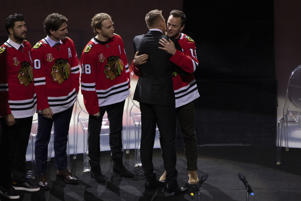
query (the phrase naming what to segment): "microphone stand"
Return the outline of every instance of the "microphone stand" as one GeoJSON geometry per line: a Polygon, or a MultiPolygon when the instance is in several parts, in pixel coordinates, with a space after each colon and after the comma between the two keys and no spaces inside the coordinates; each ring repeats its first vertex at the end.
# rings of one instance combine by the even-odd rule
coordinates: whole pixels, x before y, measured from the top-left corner
{"type": "Polygon", "coordinates": [[[255,195],[254,191],[252,189],[247,180],[243,175],[239,173],[238,176],[241,181],[244,185],[246,190],[246,201],[249,201],[250,196],[254,197],[255,195]]]}

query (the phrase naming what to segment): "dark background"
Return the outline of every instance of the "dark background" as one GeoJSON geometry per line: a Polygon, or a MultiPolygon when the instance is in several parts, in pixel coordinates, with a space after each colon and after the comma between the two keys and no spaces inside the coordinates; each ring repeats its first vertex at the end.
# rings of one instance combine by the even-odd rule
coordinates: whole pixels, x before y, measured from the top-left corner
{"type": "Polygon", "coordinates": [[[0,42],[7,40],[7,35],[4,26],[4,21],[5,17],[12,13],[17,12],[23,13],[25,17],[28,29],[28,40],[33,44],[41,39],[45,37],[45,35],[42,24],[46,16],[51,13],[56,12],[63,14],[68,18],[69,32],[69,36],[74,40],[79,57],[85,45],[94,35],[90,25],[91,19],[96,13],[105,12],[111,15],[115,25],[115,32],[123,37],[126,49],[128,55],[128,59],[131,59],[133,55],[133,49],[132,40],[135,35],[144,33],[148,30],[145,25],[144,16],[149,10],[158,8],[163,11],[164,16],[167,17],[171,8],[181,9],[183,4],[182,0],[170,0],[164,1],[154,0],[150,1],[136,0],[128,0],[124,1],[116,0],[89,0],[85,1],[63,0],[42,1],[38,0],[29,0],[25,1],[11,0],[1,0],[0,7],[0,18],[3,26],[0,26],[0,42]]]}
{"type": "Polygon", "coordinates": [[[262,1],[258,0],[250,1],[228,0],[230,1],[214,0],[210,1],[200,1],[200,6],[196,6],[184,0],[183,9],[187,14],[189,21],[186,27],[186,32],[190,35],[197,41],[198,51],[198,58],[200,63],[197,75],[201,98],[197,102],[197,130],[200,144],[241,144],[264,145],[273,145],[275,141],[276,127],[277,100],[274,57],[274,20],[273,16],[274,10],[272,0],[262,1]]]}
{"type": "MultiPolygon", "coordinates": [[[[301,45],[300,11],[301,3],[297,0],[286,1],[282,0],[267,0],[263,1],[257,0],[248,1],[230,0],[226,1],[220,0],[198,1],[198,6],[190,1],[175,0],[161,1],[157,0],[149,1],[140,1],[136,0],[122,1],[113,0],[109,1],[73,1],[69,0],[63,1],[56,0],[43,2],[36,0],[20,2],[16,0],[1,1],[0,11],[0,19],[4,19],[9,13],[20,12],[25,15],[28,26],[28,40],[33,44],[45,36],[42,27],[43,20],[50,12],[59,12],[67,16],[69,20],[69,34],[74,41],[79,55],[85,45],[93,35],[90,26],[90,21],[94,14],[105,11],[111,15],[115,24],[116,32],[123,37],[129,61],[133,57],[132,40],[133,36],[146,32],[144,16],[147,11],[156,8],[163,10],[164,16],[167,17],[170,10],[174,8],[183,9],[189,19],[185,31],[195,40],[198,48],[199,68],[196,75],[198,81],[201,98],[196,102],[197,112],[196,116],[198,139],[199,144],[245,144],[271,146],[275,144],[277,113],[277,90],[278,92],[278,103],[283,94],[289,73],[300,61],[301,45]]],[[[0,42],[4,42],[8,37],[2,25],[0,31],[0,42]]]]}

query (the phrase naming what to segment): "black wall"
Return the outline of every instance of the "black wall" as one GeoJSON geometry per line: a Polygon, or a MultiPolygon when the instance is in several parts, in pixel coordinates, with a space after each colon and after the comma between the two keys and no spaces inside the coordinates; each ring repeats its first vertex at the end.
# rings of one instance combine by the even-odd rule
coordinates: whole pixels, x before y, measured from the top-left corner
{"type": "Polygon", "coordinates": [[[271,145],[275,143],[276,125],[276,114],[277,102],[274,60],[273,0],[264,1],[256,0],[250,1],[228,0],[230,1],[217,0],[205,1],[201,0],[198,7],[188,1],[184,1],[183,8],[187,15],[188,19],[185,32],[195,39],[198,48],[199,68],[196,74],[201,98],[196,102],[197,112],[197,127],[198,139],[200,144],[233,144],[271,145]]]}
{"type": "Polygon", "coordinates": [[[168,0],[164,1],[156,0],[149,1],[133,0],[119,1],[121,0],[94,0],[84,1],[62,0],[53,0],[49,1],[31,0],[24,1],[12,0],[1,0],[0,7],[0,39],[1,45],[7,38],[7,34],[4,28],[4,19],[11,13],[19,12],[24,14],[28,29],[28,40],[33,44],[45,36],[42,23],[47,15],[53,12],[58,12],[68,17],[69,35],[74,41],[79,57],[85,45],[94,35],[90,26],[91,19],[96,13],[105,12],[111,15],[115,25],[115,32],[121,35],[123,38],[129,61],[133,56],[133,47],[132,40],[135,35],[145,33],[147,30],[144,19],[146,13],[152,9],[159,9],[163,11],[164,16],[167,16],[171,8],[182,9],[183,0],[168,0]]]}

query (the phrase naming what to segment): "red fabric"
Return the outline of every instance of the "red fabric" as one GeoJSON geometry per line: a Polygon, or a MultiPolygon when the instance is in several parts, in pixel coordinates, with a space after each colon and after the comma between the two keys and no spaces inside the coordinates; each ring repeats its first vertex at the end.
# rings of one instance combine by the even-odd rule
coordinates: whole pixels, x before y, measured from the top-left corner
{"type": "MultiPolygon", "coordinates": [[[[96,114],[99,110],[99,102],[103,102],[107,105],[112,103],[113,105],[114,100],[110,99],[110,94],[108,94],[108,97],[98,97],[96,91],[106,91],[116,87],[115,97],[119,95],[118,89],[122,83],[128,82],[128,84],[125,88],[129,89],[129,83],[130,73],[122,39],[119,35],[115,34],[111,40],[105,43],[98,41],[93,38],[88,42],[83,51],[81,57],[82,68],[81,83],[81,91],[83,95],[85,106],[89,114],[96,114]],[[121,72],[121,74],[113,79],[108,78],[105,72],[105,67],[108,61],[107,60],[110,56],[115,56],[120,58],[123,64],[123,69],[121,72]]],[[[120,94],[125,92],[123,90],[120,94]]]]}
{"type": "Polygon", "coordinates": [[[57,47],[52,47],[43,39],[36,44],[32,49],[32,58],[34,65],[34,78],[35,86],[37,97],[37,109],[42,110],[49,107],[48,101],[47,97],[66,97],[74,88],[78,92],[79,86],[79,71],[75,73],[70,72],[70,77],[60,84],[53,80],[51,73],[53,65],[57,59],[67,59],[71,69],[79,65],[79,61],[78,59],[73,41],[68,37],[62,40],[62,44],[57,47]],[[40,45],[37,44],[40,43],[40,45]]]}

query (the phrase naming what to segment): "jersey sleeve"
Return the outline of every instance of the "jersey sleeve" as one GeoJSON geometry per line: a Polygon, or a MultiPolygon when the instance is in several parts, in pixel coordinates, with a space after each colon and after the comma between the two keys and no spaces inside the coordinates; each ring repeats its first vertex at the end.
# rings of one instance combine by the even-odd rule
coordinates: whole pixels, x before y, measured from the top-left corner
{"type": "Polygon", "coordinates": [[[126,52],[125,50],[123,41],[121,37],[119,35],[119,48],[121,60],[122,60],[125,66],[125,72],[128,78],[129,80],[130,78],[130,67],[127,60],[126,52]]]}
{"type": "Polygon", "coordinates": [[[178,66],[183,70],[186,72],[191,73],[193,73],[196,69],[198,64],[198,60],[196,54],[196,49],[195,42],[193,41],[186,40],[184,39],[180,44],[182,51],[178,50],[176,50],[176,52],[170,59],[170,61],[178,66]]]}
{"type": "Polygon", "coordinates": [[[137,76],[141,76],[142,75],[139,69],[139,67],[134,64],[134,60],[132,60],[130,67],[130,72],[135,72],[133,73],[137,76]]]}
{"type": "Polygon", "coordinates": [[[8,102],[8,82],[7,78],[8,78],[7,74],[6,57],[6,50],[4,46],[1,46],[0,49],[0,71],[1,69],[0,78],[0,116],[4,116],[11,113],[8,102]]]}
{"type": "MultiPolygon", "coordinates": [[[[130,66],[130,70],[137,76],[142,76],[142,75],[139,69],[139,66],[136,66],[134,63],[134,59],[133,59],[130,66]]],[[[137,45],[138,41],[138,37],[136,35],[134,39],[133,38],[133,42],[134,56],[138,50],[137,45]]]]}
{"type": "Polygon", "coordinates": [[[30,42],[26,40],[25,39],[24,43],[27,48],[31,49],[32,48],[30,42]]]}
{"type": "Polygon", "coordinates": [[[76,51],[74,43],[71,39],[69,39],[71,44],[71,56],[72,54],[71,61],[71,75],[74,86],[74,88],[75,86],[77,93],[79,89],[79,85],[80,69],[80,64],[76,51]]]}
{"type": "Polygon", "coordinates": [[[81,63],[82,67],[81,78],[81,91],[83,95],[85,107],[90,115],[97,114],[95,113],[99,112],[99,108],[98,99],[96,91],[96,59],[93,53],[94,52],[90,52],[91,46],[88,44],[85,48],[81,56],[81,63]]]}
{"type": "Polygon", "coordinates": [[[49,107],[46,91],[46,75],[45,73],[46,69],[45,62],[43,56],[43,47],[41,42],[39,42],[32,48],[31,57],[32,55],[33,67],[34,83],[34,87],[37,97],[37,110],[40,111],[49,107]]]}
{"type": "Polygon", "coordinates": [[[30,42],[26,40],[24,43],[28,50],[29,50],[28,53],[28,54],[30,61],[31,66],[33,66],[32,53],[31,55],[32,50],[31,52],[32,47],[30,42]]]}

